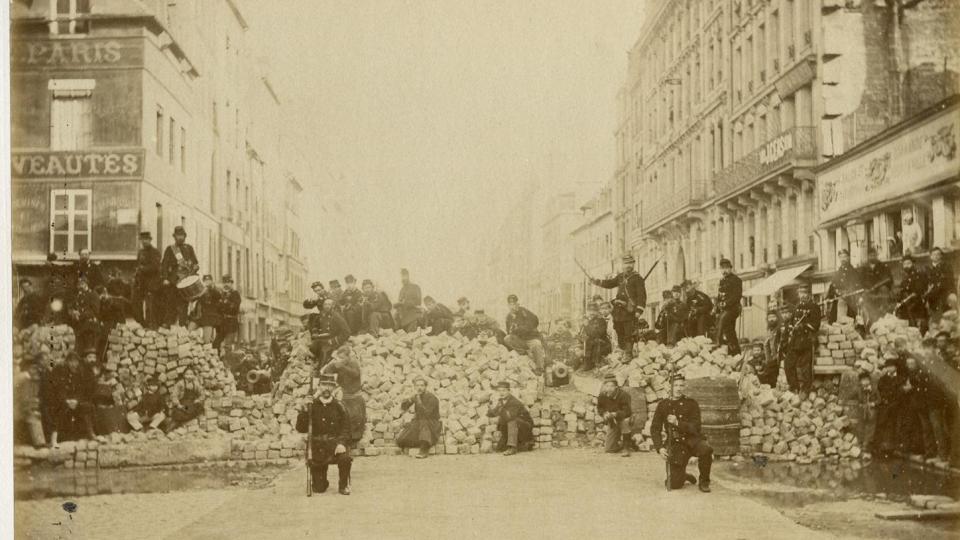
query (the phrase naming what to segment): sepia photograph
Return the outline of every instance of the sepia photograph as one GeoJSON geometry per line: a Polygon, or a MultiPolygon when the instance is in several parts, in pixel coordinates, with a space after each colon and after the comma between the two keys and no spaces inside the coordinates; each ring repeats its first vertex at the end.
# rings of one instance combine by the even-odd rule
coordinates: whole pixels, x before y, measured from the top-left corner
{"type": "Polygon", "coordinates": [[[12,363],[0,373],[0,537],[20,539],[587,539],[591,538],[949,540],[960,536],[960,0],[1,0],[0,5],[0,169],[7,176],[0,203],[0,288],[12,301],[0,314],[1,355],[12,363]]]}

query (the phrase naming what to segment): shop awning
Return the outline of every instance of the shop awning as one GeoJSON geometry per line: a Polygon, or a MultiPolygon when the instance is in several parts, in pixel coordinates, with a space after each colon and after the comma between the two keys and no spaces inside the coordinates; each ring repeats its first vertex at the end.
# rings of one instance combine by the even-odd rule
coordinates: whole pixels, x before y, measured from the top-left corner
{"type": "Polygon", "coordinates": [[[790,283],[797,277],[810,267],[812,263],[777,271],[760,282],[743,294],[746,296],[768,296],[776,294],[782,288],[790,283]]]}

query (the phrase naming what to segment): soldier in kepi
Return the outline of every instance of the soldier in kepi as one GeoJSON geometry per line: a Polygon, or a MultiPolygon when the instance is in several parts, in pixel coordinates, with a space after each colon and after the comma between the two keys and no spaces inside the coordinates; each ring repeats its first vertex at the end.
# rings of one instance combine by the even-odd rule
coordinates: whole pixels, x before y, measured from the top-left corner
{"type": "Polygon", "coordinates": [[[296,425],[297,431],[301,433],[312,431],[312,439],[306,443],[310,444],[310,459],[308,463],[311,472],[313,493],[324,493],[329,487],[327,476],[329,464],[336,464],[339,471],[339,494],[350,495],[350,475],[352,459],[349,453],[350,425],[348,413],[342,404],[332,395],[337,386],[336,375],[320,375],[319,390],[310,398],[311,402],[298,413],[296,425]],[[312,423],[312,430],[308,429],[312,423]]]}
{"type": "Polygon", "coordinates": [[[610,289],[617,288],[617,293],[614,301],[613,318],[618,340],[618,345],[621,350],[627,353],[631,352],[638,338],[637,333],[638,320],[643,311],[646,304],[646,294],[644,278],[634,271],[635,259],[630,255],[625,255],[622,261],[622,271],[615,276],[607,279],[590,279],[593,284],[603,288],[610,289]]]}
{"type": "Polygon", "coordinates": [[[726,345],[728,354],[735,355],[741,353],[736,328],[736,322],[741,312],[742,282],[740,278],[733,273],[733,266],[730,260],[723,258],[719,263],[722,275],[718,288],[718,295],[715,310],[717,314],[717,344],[721,346],[726,345]]]}
{"type": "Polygon", "coordinates": [[[417,331],[422,314],[421,306],[422,300],[420,287],[410,281],[409,271],[404,268],[401,272],[402,287],[398,296],[398,301],[395,305],[397,315],[396,320],[397,328],[409,332],[417,331]]]}
{"type": "Polygon", "coordinates": [[[832,279],[828,292],[828,299],[832,300],[828,305],[829,312],[828,319],[831,324],[836,322],[840,313],[845,313],[847,318],[854,319],[857,314],[857,300],[855,292],[861,288],[859,276],[859,272],[850,264],[850,255],[848,249],[841,249],[838,253],[840,263],[832,279]]]}
{"type": "Polygon", "coordinates": [[[703,336],[707,334],[710,319],[710,315],[713,309],[713,303],[709,296],[703,292],[697,289],[696,283],[692,281],[684,281],[686,295],[687,321],[686,335],[690,337],[703,336]]]}
{"type": "Polygon", "coordinates": [[[909,253],[902,257],[903,276],[901,281],[899,302],[895,309],[895,315],[899,318],[907,320],[910,326],[919,328],[922,335],[926,334],[928,323],[926,306],[924,302],[924,295],[927,290],[927,275],[915,265],[913,258],[909,253]]]}
{"type": "Polygon", "coordinates": [[[158,249],[152,245],[152,234],[148,231],[142,231],[139,236],[141,247],[138,251],[133,300],[134,318],[146,328],[155,329],[159,324],[160,296],[161,284],[161,255],[158,249]]]}
{"type": "Polygon", "coordinates": [[[927,287],[924,297],[933,324],[939,323],[940,317],[947,308],[947,300],[949,296],[956,289],[956,283],[952,269],[944,260],[943,252],[940,247],[935,247],[930,251],[931,264],[927,271],[927,287]]]}
{"type": "Polygon", "coordinates": [[[356,278],[352,275],[347,275],[345,278],[346,287],[340,296],[339,302],[340,306],[340,310],[350,329],[351,335],[359,335],[363,330],[363,310],[362,306],[364,298],[362,292],[356,287],[356,278]]]}
{"type": "Polygon", "coordinates": [[[888,306],[890,299],[888,294],[893,285],[891,271],[879,260],[877,250],[871,247],[868,251],[867,260],[858,270],[861,286],[865,289],[863,297],[863,315],[865,331],[869,331],[871,325],[888,312],[888,306]]]}
{"type": "Polygon", "coordinates": [[[701,432],[701,414],[699,404],[685,395],[685,380],[683,374],[675,373],[671,375],[671,398],[659,401],[653,417],[650,430],[655,450],[667,461],[669,469],[666,484],[668,489],[678,489],[683,487],[686,482],[698,484],[701,492],[710,492],[710,474],[714,450],[706,442],[701,432]],[[686,467],[690,457],[698,457],[699,480],[692,475],[686,473],[686,467]],[[664,442],[662,431],[666,428],[667,438],[664,442]]]}
{"type": "Polygon", "coordinates": [[[804,395],[808,394],[812,389],[814,351],[817,345],[817,337],[821,322],[822,315],[819,305],[813,301],[809,287],[805,285],[798,288],[799,301],[788,324],[788,328],[786,336],[787,342],[784,358],[784,370],[790,391],[804,395]]]}

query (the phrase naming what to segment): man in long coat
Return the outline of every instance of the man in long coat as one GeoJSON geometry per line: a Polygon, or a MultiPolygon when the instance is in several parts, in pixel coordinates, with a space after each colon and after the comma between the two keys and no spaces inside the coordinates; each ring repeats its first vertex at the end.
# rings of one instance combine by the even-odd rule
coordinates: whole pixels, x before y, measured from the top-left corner
{"type": "Polygon", "coordinates": [[[646,292],[644,278],[634,271],[635,259],[630,254],[623,258],[621,272],[615,276],[607,279],[591,279],[592,283],[600,287],[608,289],[617,288],[617,293],[614,301],[613,318],[618,340],[619,348],[623,351],[631,351],[638,338],[637,333],[637,326],[639,317],[643,312],[646,302],[646,292]]]}
{"type": "Polygon", "coordinates": [[[717,336],[716,341],[718,345],[726,345],[728,354],[735,355],[740,353],[739,339],[737,335],[736,322],[742,311],[741,303],[742,297],[742,280],[733,271],[732,261],[724,258],[719,263],[722,274],[718,287],[718,295],[715,309],[718,313],[717,326],[717,336]]]}
{"type": "Polygon", "coordinates": [[[439,402],[438,398],[427,390],[427,381],[421,376],[414,381],[416,391],[415,395],[402,401],[400,405],[402,410],[406,410],[414,406],[414,419],[404,427],[397,438],[397,445],[401,448],[419,448],[420,452],[415,456],[420,459],[428,457],[430,448],[436,444],[440,437],[441,433],[439,402]]]}
{"type": "Polygon", "coordinates": [[[340,401],[336,400],[333,393],[337,386],[335,375],[321,375],[318,390],[307,407],[301,409],[297,417],[296,428],[299,433],[311,432],[312,438],[306,443],[310,445],[310,459],[308,463],[311,472],[313,493],[324,493],[329,487],[327,476],[329,464],[336,464],[339,471],[339,494],[350,495],[350,473],[352,465],[352,459],[349,453],[350,425],[348,413],[340,401]]]}
{"type": "Polygon", "coordinates": [[[139,236],[141,245],[137,255],[137,262],[134,281],[134,292],[132,300],[134,314],[134,318],[145,327],[154,329],[160,324],[160,319],[161,264],[162,259],[160,251],[152,245],[152,234],[148,231],[142,231],[139,236]]]}
{"type": "Polygon", "coordinates": [[[198,273],[199,263],[192,245],[186,243],[187,234],[183,226],[176,226],[173,233],[174,243],[166,247],[161,263],[161,274],[165,293],[164,296],[166,304],[165,315],[163,323],[167,325],[178,324],[182,326],[187,326],[187,300],[181,297],[177,287],[180,280],[198,273]]]}
{"type": "Polygon", "coordinates": [[[421,290],[419,286],[411,282],[408,270],[402,268],[401,275],[402,287],[398,297],[398,301],[395,305],[397,316],[397,327],[408,332],[412,332],[418,329],[422,311],[420,307],[422,302],[421,290]]]}

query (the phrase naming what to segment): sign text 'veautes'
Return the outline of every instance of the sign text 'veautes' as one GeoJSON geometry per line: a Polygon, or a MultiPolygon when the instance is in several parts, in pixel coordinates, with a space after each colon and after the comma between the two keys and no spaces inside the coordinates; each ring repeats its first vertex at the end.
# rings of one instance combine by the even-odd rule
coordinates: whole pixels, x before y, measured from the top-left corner
{"type": "Polygon", "coordinates": [[[142,177],[142,152],[129,151],[131,152],[55,152],[33,153],[14,153],[11,161],[13,178],[49,178],[66,177],[87,178],[142,177]]]}

